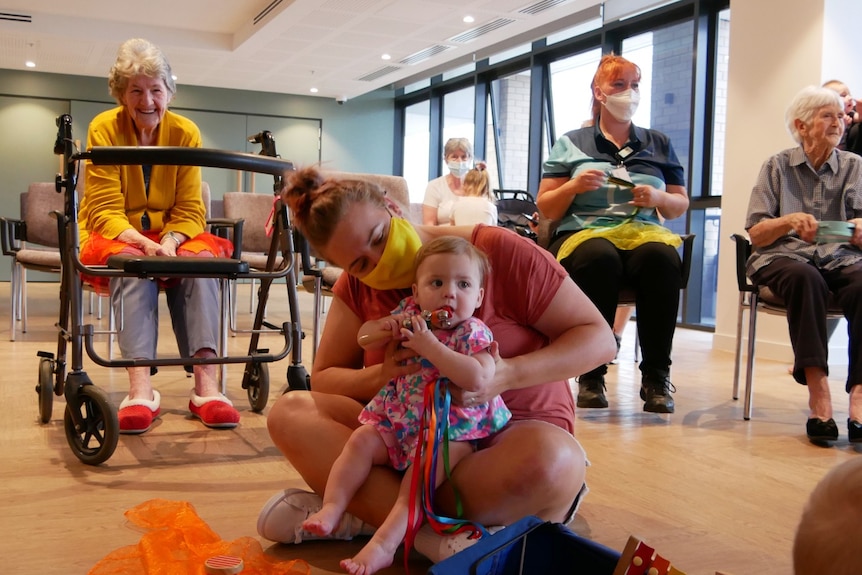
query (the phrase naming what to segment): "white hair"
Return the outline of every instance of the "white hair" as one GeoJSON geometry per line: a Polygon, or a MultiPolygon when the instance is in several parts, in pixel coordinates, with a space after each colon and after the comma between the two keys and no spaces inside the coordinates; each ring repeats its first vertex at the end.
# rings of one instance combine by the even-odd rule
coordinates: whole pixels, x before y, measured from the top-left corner
{"type": "Polygon", "coordinates": [[[804,88],[796,94],[787,109],[785,115],[786,126],[791,136],[797,143],[801,143],[801,136],[795,124],[795,120],[800,120],[807,125],[812,121],[817,111],[824,106],[836,106],[839,110],[844,111],[843,102],[839,94],[832,89],[810,85],[804,88]]]}
{"type": "Polygon", "coordinates": [[[136,75],[143,75],[163,81],[169,93],[169,101],[176,92],[176,84],[173,78],[170,64],[162,51],[148,40],[136,38],[126,41],[120,46],[115,63],[110,70],[108,80],[110,93],[118,103],[122,104],[122,97],[128,85],[129,80],[136,75]]]}
{"type": "Polygon", "coordinates": [[[470,141],[466,138],[449,138],[444,146],[444,153],[443,155],[444,159],[456,152],[463,152],[469,158],[473,158],[473,149],[470,141]]]}

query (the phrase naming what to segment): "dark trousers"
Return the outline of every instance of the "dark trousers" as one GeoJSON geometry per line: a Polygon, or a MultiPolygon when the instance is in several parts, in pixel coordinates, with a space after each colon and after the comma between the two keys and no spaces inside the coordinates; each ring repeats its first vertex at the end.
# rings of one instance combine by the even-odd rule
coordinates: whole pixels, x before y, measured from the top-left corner
{"type": "Polygon", "coordinates": [[[751,276],[755,283],[768,286],[774,293],[784,299],[787,309],[787,318],[790,338],[795,357],[794,361],[793,376],[798,383],[805,384],[804,367],[819,367],[828,374],[828,333],[826,316],[831,292],[837,305],[841,308],[848,323],[848,352],[849,364],[846,388],[848,392],[853,385],[862,383],[862,364],[859,357],[862,340],[862,262],[832,270],[820,269],[810,262],[803,262],[787,257],[780,257],[751,276]]]}
{"type": "MultiPolygon", "coordinates": [[[[642,351],[641,373],[645,377],[662,379],[670,375],[672,341],[676,325],[680,290],[682,286],[680,257],[674,247],[661,243],[650,242],[631,250],[621,250],[605,239],[595,238],[584,242],[561,262],[571,277],[597,307],[612,327],[622,287],[634,288],[636,295],[636,315],[638,335],[642,351]]],[[[568,235],[554,239],[549,249],[555,255],[568,235]]],[[[607,366],[603,365],[584,375],[601,376],[607,374],[607,366]]]]}

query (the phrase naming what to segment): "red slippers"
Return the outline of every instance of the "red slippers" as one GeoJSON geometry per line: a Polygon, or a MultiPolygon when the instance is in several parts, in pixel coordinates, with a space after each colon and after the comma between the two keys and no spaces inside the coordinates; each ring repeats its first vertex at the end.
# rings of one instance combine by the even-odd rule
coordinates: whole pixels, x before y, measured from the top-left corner
{"type": "Polygon", "coordinates": [[[236,427],[240,419],[239,412],[233,407],[232,403],[228,398],[221,394],[216,396],[200,397],[192,390],[189,404],[189,408],[192,414],[199,419],[208,427],[222,429],[236,427]]]}
{"type": "Polygon", "coordinates": [[[153,421],[160,414],[160,395],[154,388],[152,401],[140,399],[132,400],[127,395],[121,403],[118,415],[120,434],[140,434],[149,430],[153,421]]]}

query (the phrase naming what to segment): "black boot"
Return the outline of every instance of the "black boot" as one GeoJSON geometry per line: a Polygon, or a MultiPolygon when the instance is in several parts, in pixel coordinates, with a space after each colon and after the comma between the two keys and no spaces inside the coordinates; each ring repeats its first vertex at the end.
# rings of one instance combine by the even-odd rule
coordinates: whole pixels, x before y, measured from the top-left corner
{"type": "Polygon", "coordinates": [[[605,381],[603,376],[596,376],[584,375],[578,378],[578,382],[579,390],[577,398],[577,407],[582,408],[608,408],[608,402],[604,392],[606,388],[605,381]]]}
{"type": "Polygon", "coordinates": [[[640,394],[641,399],[645,401],[643,409],[644,411],[656,413],[674,413],[674,401],[671,395],[676,389],[667,377],[657,378],[647,376],[643,376],[640,394]]]}

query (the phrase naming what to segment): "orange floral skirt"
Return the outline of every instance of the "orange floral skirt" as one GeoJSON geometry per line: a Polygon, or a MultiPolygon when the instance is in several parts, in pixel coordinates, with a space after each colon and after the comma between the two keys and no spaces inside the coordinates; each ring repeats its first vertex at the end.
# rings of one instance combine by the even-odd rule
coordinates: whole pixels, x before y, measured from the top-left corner
{"type": "MultiPolygon", "coordinates": [[[[80,260],[84,265],[105,265],[110,256],[119,254],[136,255],[146,255],[140,248],[115,239],[108,239],[96,233],[91,233],[87,240],[81,247],[80,260]]],[[[177,256],[216,257],[231,257],[233,250],[232,241],[204,232],[183,243],[177,250],[177,256]]],[[[109,278],[102,276],[93,276],[84,274],[83,278],[85,282],[93,286],[99,294],[108,293],[109,278]]],[[[159,281],[160,287],[165,288],[175,284],[180,278],[168,278],[159,281]]],[[[151,231],[146,231],[141,233],[155,242],[159,242],[159,232],[151,231]]]]}

